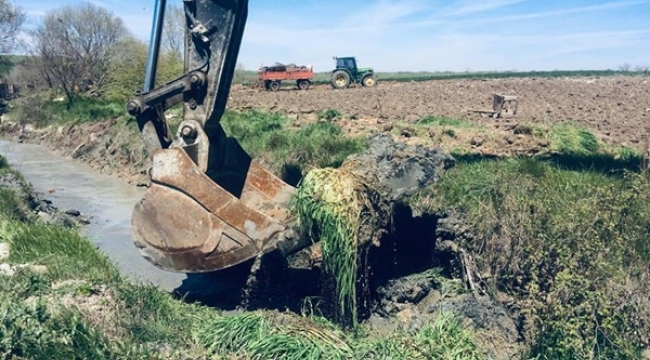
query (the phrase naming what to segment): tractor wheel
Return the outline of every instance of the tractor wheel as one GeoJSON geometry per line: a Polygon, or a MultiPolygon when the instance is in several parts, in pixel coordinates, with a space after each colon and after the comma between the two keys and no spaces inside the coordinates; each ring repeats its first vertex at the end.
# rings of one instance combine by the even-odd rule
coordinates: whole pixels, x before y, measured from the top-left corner
{"type": "Polygon", "coordinates": [[[332,86],[336,89],[347,88],[350,84],[350,77],[349,75],[346,71],[340,70],[336,71],[332,74],[332,86]]]}
{"type": "Polygon", "coordinates": [[[375,76],[369,75],[367,76],[365,76],[362,80],[362,85],[365,87],[372,87],[376,85],[376,81],[374,77],[375,76]]]}
{"type": "Polygon", "coordinates": [[[299,80],[297,83],[298,88],[301,90],[305,90],[309,89],[310,85],[310,81],[308,80],[299,80]]]}
{"type": "Polygon", "coordinates": [[[273,81],[269,83],[269,88],[271,91],[275,91],[279,90],[280,86],[280,82],[278,81],[273,81]]]}

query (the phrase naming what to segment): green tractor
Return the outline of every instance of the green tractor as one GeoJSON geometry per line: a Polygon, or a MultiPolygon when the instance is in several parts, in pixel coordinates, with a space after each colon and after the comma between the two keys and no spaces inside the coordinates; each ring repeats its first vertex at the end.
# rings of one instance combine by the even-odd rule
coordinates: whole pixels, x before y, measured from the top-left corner
{"type": "Polygon", "coordinates": [[[347,88],[352,83],[360,83],[366,87],[371,87],[376,85],[376,81],[373,68],[357,68],[356,57],[334,57],[336,64],[336,69],[332,71],[331,84],[333,88],[338,89],[347,88]]]}

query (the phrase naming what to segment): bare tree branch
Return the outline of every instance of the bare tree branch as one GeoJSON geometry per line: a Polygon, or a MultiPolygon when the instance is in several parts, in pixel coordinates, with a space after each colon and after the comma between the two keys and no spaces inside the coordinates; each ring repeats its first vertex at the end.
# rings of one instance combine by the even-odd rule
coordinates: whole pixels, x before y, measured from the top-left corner
{"type": "Polygon", "coordinates": [[[184,57],[185,39],[185,23],[186,21],[184,11],[182,7],[167,3],[167,5],[163,30],[163,46],[167,53],[171,53],[178,61],[182,62],[184,57]]]}
{"type": "Polygon", "coordinates": [[[26,18],[25,12],[19,7],[11,3],[7,0],[0,0],[0,54],[5,54],[12,53],[19,46],[18,35],[21,30],[26,18]]]}
{"type": "Polygon", "coordinates": [[[105,8],[89,3],[84,3],[80,5],[68,6],[47,13],[41,25],[32,31],[37,53],[43,66],[42,72],[50,79],[53,84],[62,88],[68,99],[68,104],[72,103],[75,94],[90,87],[101,88],[105,81],[111,62],[118,52],[117,47],[121,40],[128,36],[128,32],[121,19],[105,8]]]}

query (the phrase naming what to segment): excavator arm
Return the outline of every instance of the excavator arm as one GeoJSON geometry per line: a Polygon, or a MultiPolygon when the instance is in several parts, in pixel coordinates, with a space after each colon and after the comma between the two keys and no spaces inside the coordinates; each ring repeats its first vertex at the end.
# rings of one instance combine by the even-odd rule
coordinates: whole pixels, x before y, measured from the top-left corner
{"type": "Polygon", "coordinates": [[[127,111],[136,118],[147,150],[151,157],[151,185],[134,209],[132,216],[132,233],[135,244],[148,261],[163,269],[179,272],[210,272],[241,264],[263,253],[279,250],[288,255],[307,245],[295,236],[287,209],[289,201],[295,190],[252,159],[234,139],[227,136],[220,124],[226,105],[247,17],[248,0],[182,0],[186,22],[185,33],[184,75],[154,89],[165,12],[166,0],[156,0],[148,60],[143,90],[138,92],[127,104],[127,111]],[[180,102],[183,107],[183,119],[176,134],[171,134],[164,112],[180,102]]]}

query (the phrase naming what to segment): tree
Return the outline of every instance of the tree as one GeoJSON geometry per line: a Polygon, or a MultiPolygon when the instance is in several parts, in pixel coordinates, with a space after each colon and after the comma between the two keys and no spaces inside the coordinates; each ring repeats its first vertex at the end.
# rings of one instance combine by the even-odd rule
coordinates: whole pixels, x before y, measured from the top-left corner
{"type": "Polygon", "coordinates": [[[7,0],[0,0],[0,54],[6,54],[11,53],[19,46],[18,37],[26,18],[25,12],[19,7],[11,3],[7,0]]]}
{"type": "Polygon", "coordinates": [[[84,3],[74,6],[67,6],[48,12],[40,25],[32,32],[37,54],[41,61],[42,71],[54,86],[60,86],[65,93],[68,101],[68,106],[72,105],[75,96],[79,91],[91,87],[99,89],[104,85],[111,62],[118,52],[118,43],[129,35],[121,19],[105,8],[89,3],[84,3]]]}
{"type": "MultiPolygon", "coordinates": [[[[125,101],[132,96],[135,90],[141,90],[144,80],[148,53],[147,45],[141,41],[132,37],[128,37],[120,41],[119,50],[111,64],[108,74],[107,82],[103,95],[109,99],[125,101]]],[[[183,64],[173,52],[163,49],[160,55],[157,69],[156,86],[159,86],[167,82],[176,78],[183,73],[183,64]]]]}
{"type": "Polygon", "coordinates": [[[186,20],[184,11],[182,7],[167,3],[163,28],[163,35],[162,44],[165,51],[175,58],[181,63],[183,62],[185,45],[185,32],[186,20]]]}

